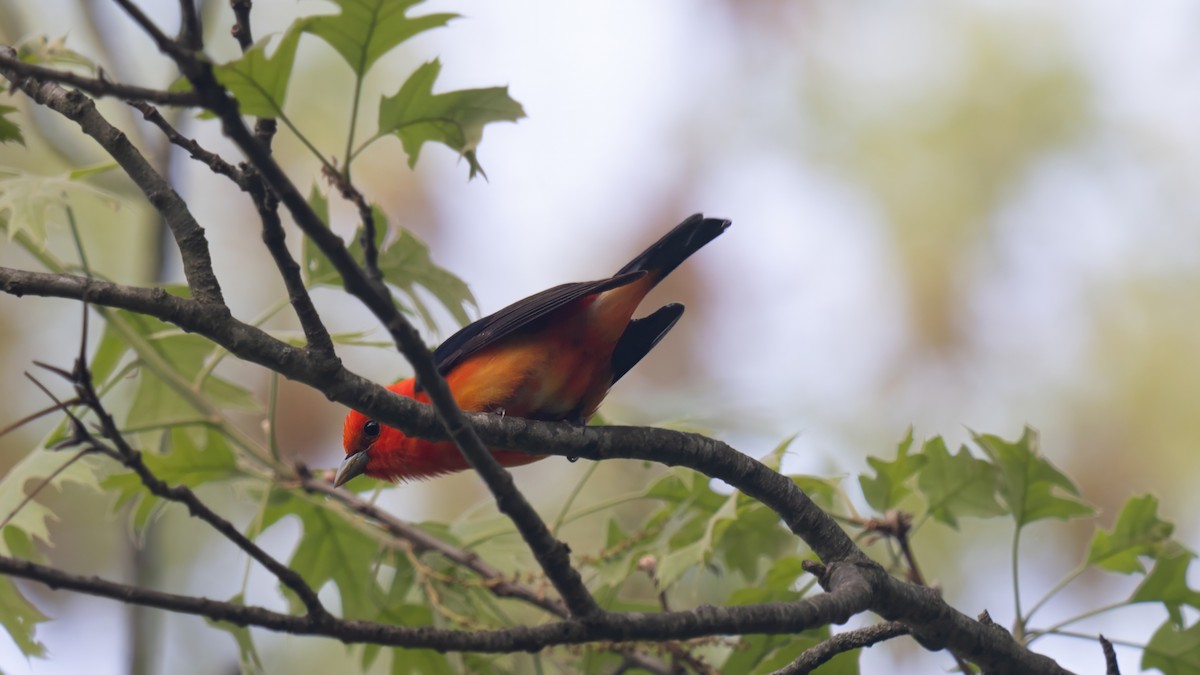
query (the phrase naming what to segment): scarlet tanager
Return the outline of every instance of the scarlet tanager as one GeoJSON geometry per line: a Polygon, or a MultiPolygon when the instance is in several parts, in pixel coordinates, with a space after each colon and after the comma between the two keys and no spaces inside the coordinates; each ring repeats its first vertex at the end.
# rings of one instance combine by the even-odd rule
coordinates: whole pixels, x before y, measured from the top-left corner
{"type": "MultiPolygon", "coordinates": [[[[582,425],[592,416],[612,385],[645,356],[677,322],[685,308],[680,304],[669,304],[638,320],[631,317],[646,294],[689,256],[722,233],[731,222],[695,215],[686,219],[609,278],[597,281],[568,283],[540,292],[469,324],[442,343],[433,354],[438,370],[446,379],[459,407],[466,411],[489,412],[545,421],[568,420],[582,425]]],[[[391,481],[426,478],[466,469],[469,465],[452,441],[434,442],[410,437],[353,409],[344,420],[343,441],[346,456],[336,473],[335,486],[360,474],[391,481]]],[[[516,466],[542,459],[542,455],[506,450],[492,450],[493,455],[503,466],[516,466]]],[[[412,377],[389,386],[393,392],[427,404],[430,400],[412,377]]]]}

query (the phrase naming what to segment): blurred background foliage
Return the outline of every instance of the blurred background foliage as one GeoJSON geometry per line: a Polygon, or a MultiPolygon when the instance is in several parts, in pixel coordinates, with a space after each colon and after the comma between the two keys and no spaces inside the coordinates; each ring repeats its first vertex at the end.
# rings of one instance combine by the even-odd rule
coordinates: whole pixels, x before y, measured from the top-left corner
{"type": "MultiPolygon", "coordinates": [[[[457,11],[467,16],[392,53],[367,81],[368,90],[389,91],[419,63],[441,54],[445,88],[507,83],[529,116],[518,124],[490,126],[480,156],[490,180],[465,182],[466,167],[444,148],[428,148],[411,172],[396,142],[380,142],[360,157],[354,181],[400,225],[428,241],[435,261],[467,280],[483,313],[558,282],[606,275],[682,216],[700,210],[735,221],[730,233],[672,276],[651,299],[684,301],[689,312],[671,336],[612,393],[603,416],[621,423],[670,423],[710,431],[757,457],[799,431],[783,461],[786,470],[839,476],[863,470],[866,454],[889,456],[910,423],[919,437],[944,434],[952,448],[973,429],[1014,437],[1026,422],[1042,431],[1042,451],[1075,480],[1106,524],[1129,494],[1154,491],[1185,542],[1197,540],[1195,481],[1200,393],[1200,210],[1193,181],[1200,170],[1199,8],[1181,0],[1131,8],[1115,2],[883,2],[711,0],[705,3],[427,3],[422,11],[457,11]]],[[[36,591],[38,604],[60,619],[42,629],[53,660],[28,663],[0,646],[5,672],[126,672],[131,658],[198,665],[194,672],[224,672],[236,658],[229,640],[189,617],[155,617],[144,629],[159,637],[151,655],[115,603],[36,591]],[[122,638],[86,631],[98,618],[108,618],[122,638]]],[[[236,315],[253,318],[283,294],[260,242],[250,201],[179,153],[168,154],[158,136],[118,101],[100,105],[160,162],[209,233],[218,275],[236,315]]],[[[163,58],[107,1],[0,2],[0,40],[9,43],[45,33],[103,64],[117,80],[164,87],[172,77],[163,58]]],[[[177,261],[166,256],[153,214],[120,176],[110,172],[93,182],[118,198],[75,201],[92,264],[117,280],[141,284],[179,280],[177,261]]],[[[986,607],[1001,624],[1011,620],[1011,605],[1006,580],[1009,529],[988,521],[960,532],[930,524],[915,541],[925,569],[969,615],[986,607]]],[[[43,405],[21,375],[33,358],[64,364],[76,347],[79,311],[73,303],[0,297],[0,424],[43,405]]],[[[125,520],[111,517],[108,500],[69,486],[51,499],[61,514],[52,561],[120,578],[139,573],[125,520]]],[[[212,594],[225,569],[243,566],[230,549],[169,510],[145,535],[159,562],[144,573],[155,587],[212,594]]],[[[289,100],[297,125],[321,147],[340,148],[351,84],[332,49],[302,49],[289,100]]],[[[288,457],[321,468],[338,462],[341,411],[312,390],[280,383],[278,439],[288,457]]],[[[26,147],[0,146],[0,166],[51,177],[104,158],[55,115],[35,109],[26,147]]],[[[474,475],[464,474],[386,492],[380,502],[403,518],[453,520],[493,508],[474,475]]],[[[1078,560],[1092,524],[1085,521],[1051,544],[1026,548],[1026,588],[1042,592],[1078,560]]],[[[545,513],[555,513],[588,467],[552,459],[517,471],[519,481],[545,513]]],[[[342,660],[339,646],[268,635],[259,648],[278,673],[342,660]]],[[[661,475],[628,462],[599,467],[577,503],[597,503],[661,475]]],[[[296,14],[323,11],[326,3],[258,0],[254,17],[257,38],[282,31],[296,14]]],[[[209,49],[220,61],[237,56],[227,2],[203,2],[209,49]]],[[[386,383],[406,372],[399,355],[357,347],[341,353],[354,370],[386,383]]],[[[865,672],[942,667],[914,646],[867,653],[865,672]]],[[[336,331],[374,329],[368,314],[332,293],[317,293],[318,305],[336,331]]],[[[316,181],[317,166],[293,137],[281,133],[275,154],[300,186],[316,181]]],[[[12,466],[48,431],[50,421],[0,438],[0,471],[12,466]]],[[[1142,641],[1157,622],[1131,611],[1094,624],[1104,633],[1142,641]]],[[[238,157],[213,124],[183,118],[183,131],[231,159],[238,157]]],[[[604,548],[598,520],[582,519],[565,530],[576,552],[604,548]]],[[[1088,575],[1058,601],[1072,606],[1125,580],[1088,575]]],[[[67,256],[72,247],[60,212],[47,210],[48,247],[67,256]]],[[[253,369],[228,368],[224,375],[264,396],[269,381],[253,369]]],[[[1038,646],[1070,666],[1081,644],[1048,640],[1038,646]]],[[[8,241],[0,242],[0,264],[30,268],[37,265],[8,241]]],[[[176,25],[175,3],[142,3],[162,24],[176,25]]],[[[266,535],[286,552],[296,529],[285,521],[266,535]]],[[[348,206],[333,202],[334,222],[351,223],[348,206]]],[[[248,433],[261,433],[259,416],[240,420],[248,433]]],[[[446,315],[432,341],[455,327],[446,315]]]]}

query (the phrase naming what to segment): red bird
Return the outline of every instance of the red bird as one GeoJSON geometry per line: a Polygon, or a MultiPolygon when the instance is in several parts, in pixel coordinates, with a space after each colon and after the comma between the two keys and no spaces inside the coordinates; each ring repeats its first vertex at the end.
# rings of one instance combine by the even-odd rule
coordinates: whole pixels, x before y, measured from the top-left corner
{"type": "MultiPolygon", "coordinates": [[[[731,221],[690,216],[607,280],[563,284],[525,298],[458,331],[439,346],[432,356],[458,404],[464,411],[489,412],[545,421],[568,420],[582,425],[592,416],[612,385],[646,355],[674,325],[685,310],[681,304],[668,304],[640,320],[631,317],[646,294],[688,257],[723,232],[731,221]]],[[[346,456],[336,473],[335,486],[361,474],[389,481],[425,478],[466,469],[469,465],[452,441],[433,442],[411,437],[353,410],[344,418],[343,441],[346,456]]],[[[542,459],[544,455],[493,449],[492,454],[503,466],[516,466],[542,459]]],[[[430,400],[411,377],[389,386],[390,391],[425,403],[430,400]]]]}

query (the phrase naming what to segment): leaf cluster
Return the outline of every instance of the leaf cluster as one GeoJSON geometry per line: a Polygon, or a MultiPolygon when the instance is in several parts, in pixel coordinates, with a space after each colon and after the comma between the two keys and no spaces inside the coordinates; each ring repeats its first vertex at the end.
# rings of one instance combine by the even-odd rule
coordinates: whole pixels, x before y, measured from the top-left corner
{"type": "Polygon", "coordinates": [[[1109,530],[1097,524],[1086,552],[1081,550],[1079,563],[1029,609],[1023,613],[1019,583],[1019,551],[1025,527],[1043,520],[1063,521],[1096,515],[1097,508],[1084,499],[1071,479],[1040,453],[1038,432],[1027,427],[1021,437],[1012,442],[991,434],[972,433],[973,448],[964,445],[951,454],[940,435],[915,446],[912,429],[898,445],[894,459],[867,458],[871,471],[858,476],[865,501],[879,513],[902,508],[915,514],[914,531],[929,519],[958,530],[964,518],[1010,518],[1013,523],[1013,578],[1016,621],[1013,629],[1031,642],[1046,636],[1085,637],[1068,629],[1073,623],[1140,603],[1158,603],[1165,609],[1166,619],[1143,648],[1143,669],[1156,668],[1166,673],[1194,672],[1200,665],[1200,624],[1188,624],[1183,608],[1200,609],[1200,591],[1189,586],[1188,573],[1196,554],[1174,536],[1174,525],[1158,516],[1159,501],[1152,494],[1129,497],[1109,530]],[[1089,572],[1113,573],[1138,578],[1138,584],[1125,599],[1098,606],[1041,629],[1031,621],[1060,592],[1089,572]]]}

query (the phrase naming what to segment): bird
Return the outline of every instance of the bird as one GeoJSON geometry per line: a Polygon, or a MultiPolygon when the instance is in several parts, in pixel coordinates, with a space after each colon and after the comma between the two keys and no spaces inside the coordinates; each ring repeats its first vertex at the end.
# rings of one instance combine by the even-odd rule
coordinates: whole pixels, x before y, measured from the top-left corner
{"type": "MultiPolygon", "coordinates": [[[[582,426],[593,415],[612,386],[655,347],[685,312],[682,304],[670,303],[637,320],[632,316],[647,293],[691,255],[725,231],[732,221],[692,214],[607,279],[562,284],[523,299],[468,325],[443,341],[432,356],[460,409],[548,421],[568,421],[582,426]]],[[[344,458],[333,479],[336,487],[361,474],[391,482],[430,478],[470,467],[454,442],[413,438],[354,409],[343,420],[344,458]]],[[[520,466],[546,457],[535,453],[495,449],[491,454],[502,466],[520,466]]],[[[428,404],[430,400],[414,377],[389,385],[391,392],[428,404]]]]}

